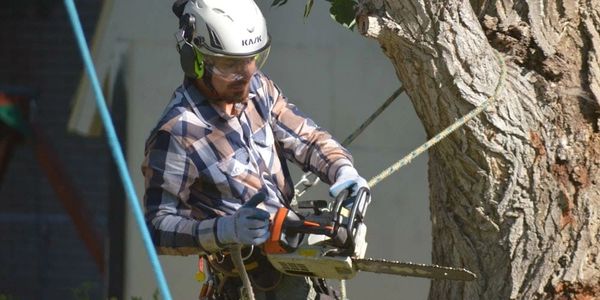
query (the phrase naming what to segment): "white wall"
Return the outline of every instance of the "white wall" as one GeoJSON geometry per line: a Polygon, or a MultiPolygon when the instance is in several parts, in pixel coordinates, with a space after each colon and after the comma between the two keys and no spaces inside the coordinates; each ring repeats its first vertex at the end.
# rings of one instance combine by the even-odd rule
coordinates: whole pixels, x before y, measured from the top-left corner
{"type": "MultiPolygon", "coordinates": [[[[270,0],[262,0],[258,2],[263,9],[273,41],[270,57],[264,69],[279,85],[291,100],[323,127],[342,140],[381,104],[399,85],[392,66],[374,41],[365,39],[355,32],[350,32],[331,20],[326,3],[317,0],[310,17],[305,21],[302,17],[304,1],[291,1],[282,8],[269,8],[270,0]]],[[[177,29],[177,21],[170,9],[172,1],[156,0],[115,1],[110,32],[121,45],[126,44],[125,66],[128,95],[127,144],[129,165],[140,199],[143,193],[143,182],[140,171],[145,139],[168,101],[173,89],[180,84],[182,77],[174,44],[173,34],[177,29]]],[[[431,241],[426,176],[426,157],[422,156],[373,189],[374,198],[367,217],[369,248],[366,256],[425,263],[430,262],[431,241]]],[[[423,130],[406,96],[403,95],[350,146],[359,172],[368,179],[422,143],[425,139],[423,130]]],[[[426,299],[429,284],[428,280],[372,274],[360,274],[348,284],[349,298],[354,299],[365,299],[374,295],[379,299],[426,299]]],[[[126,299],[136,295],[150,300],[156,283],[139,235],[129,212],[128,216],[126,270],[126,299]]],[[[200,286],[194,279],[197,259],[193,257],[160,257],[174,299],[196,299],[200,286]]],[[[303,199],[327,198],[326,186],[319,186],[303,199]]],[[[296,169],[294,173],[297,181],[300,172],[296,169]]]]}

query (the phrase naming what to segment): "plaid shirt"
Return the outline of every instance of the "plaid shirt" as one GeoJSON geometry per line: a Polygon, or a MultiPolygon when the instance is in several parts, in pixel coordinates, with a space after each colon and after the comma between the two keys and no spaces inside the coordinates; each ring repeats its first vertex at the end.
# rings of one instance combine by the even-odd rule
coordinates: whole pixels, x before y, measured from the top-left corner
{"type": "Polygon", "coordinates": [[[145,158],[141,168],[145,178],[145,190],[144,201],[147,222],[158,252],[162,254],[183,255],[217,252],[223,246],[216,240],[216,221],[219,216],[232,214],[256,193],[263,192],[268,195],[267,200],[258,206],[273,214],[282,206],[287,206],[293,197],[293,187],[285,159],[293,161],[303,169],[312,171],[327,183],[334,182],[337,170],[343,165],[352,165],[351,155],[325,131],[321,129],[291,104],[274,83],[260,72],[252,78],[249,99],[246,103],[238,105],[239,115],[229,116],[216,106],[208,102],[187,79],[174,93],[173,98],[146,142],[145,158]]]}

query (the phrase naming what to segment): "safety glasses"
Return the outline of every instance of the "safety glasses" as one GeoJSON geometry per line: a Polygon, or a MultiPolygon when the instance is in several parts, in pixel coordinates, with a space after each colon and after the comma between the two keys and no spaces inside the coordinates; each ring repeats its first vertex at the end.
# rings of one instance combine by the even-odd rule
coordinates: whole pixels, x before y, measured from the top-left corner
{"type": "Polygon", "coordinates": [[[204,55],[204,64],[205,70],[228,81],[234,81],[254,75],[265,63],[269,53],[269,48],[268,48],[258,54],[246,57],[220,56],[204,55]]]}

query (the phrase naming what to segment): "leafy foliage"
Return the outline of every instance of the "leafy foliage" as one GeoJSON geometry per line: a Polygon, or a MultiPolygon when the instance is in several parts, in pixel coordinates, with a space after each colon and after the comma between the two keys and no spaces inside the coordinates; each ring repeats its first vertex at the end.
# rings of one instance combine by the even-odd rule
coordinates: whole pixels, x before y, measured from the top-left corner
{"type": "Polygon", "coordinates": [[[94,285],[92,282],[87,281],[82,283],[79,287],[73,288],[71,290],[72,295],[74,299],[81,300],[89,300],[91,299],[90,292],[92,289],[94,285]]]}
{"type": "Polygon", "coordinates": [[[305,6],[304,13],[304,18],[306,19],[309,15],[311,11],[312,7],[314,3],[314,0],[308,0],[305,6]]]}
{"type": "MultiPolygon", "coordinates": [[[[337,22],[348,29],[353,30],[355,23],[355,7],[357,4],[356,0],[325,0],[331,4],[330,13],[331,17],[337,22]]],[[[310,14],[311,11],[314,4],[314,0],[307,0],[304,9],[304,18],[307,18],[310,14]]],[[[278,7],[286,4],[289,0],[273,0],[271,6],[278,7]]]]}
{"type": "Polygon", "coordinates": [[[271,6],[280,6],[284,5],[289,1],[287,0],[273,0],[273,4],[272,2],[271,6]]]}
{"type": "Polygon", "coordinates": [[[353,29],[355,22],[355,18],[356,14],[355,9],[357,2],[353,0],[333,0],[330,1],[332,5],[330,9],[330,15],[339,23],[345,27],[350,28],[348,29],[353,29]]]}

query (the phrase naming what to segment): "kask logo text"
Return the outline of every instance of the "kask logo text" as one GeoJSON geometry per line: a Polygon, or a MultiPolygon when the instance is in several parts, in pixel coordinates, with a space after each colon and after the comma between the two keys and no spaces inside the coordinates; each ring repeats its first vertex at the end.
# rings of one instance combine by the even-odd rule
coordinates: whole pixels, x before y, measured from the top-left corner
{"type": "Polygon", "coordinates": [[[256,44],[262,42],[262,37],[260,36],[258,36],[252,39],[248,39],[242,40],[242,45],[244,46],[248,46],[256,44]]]}

